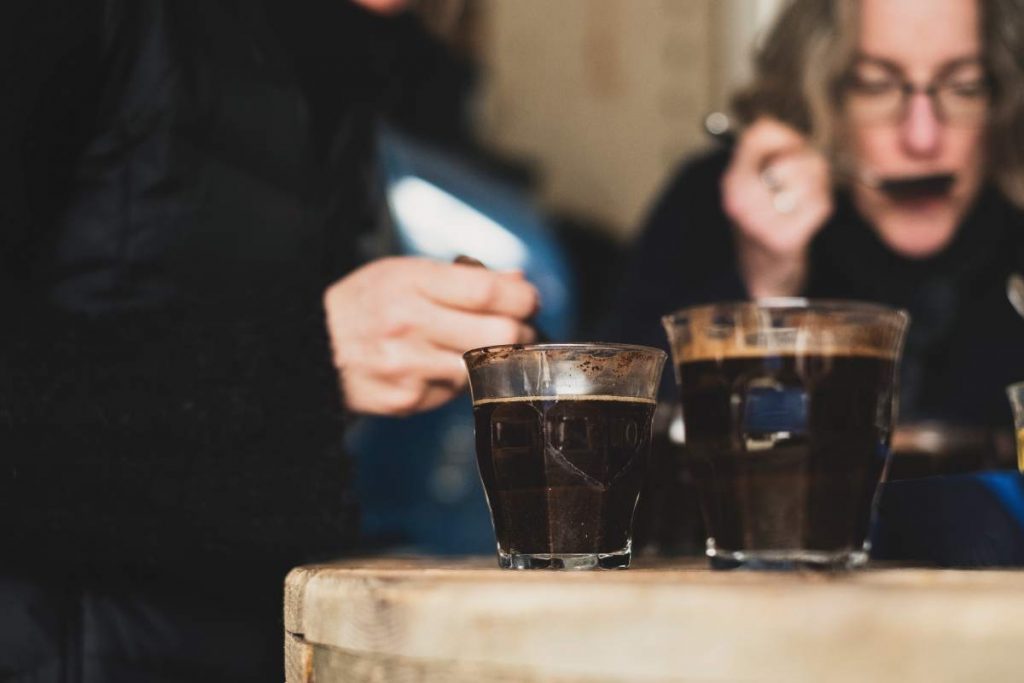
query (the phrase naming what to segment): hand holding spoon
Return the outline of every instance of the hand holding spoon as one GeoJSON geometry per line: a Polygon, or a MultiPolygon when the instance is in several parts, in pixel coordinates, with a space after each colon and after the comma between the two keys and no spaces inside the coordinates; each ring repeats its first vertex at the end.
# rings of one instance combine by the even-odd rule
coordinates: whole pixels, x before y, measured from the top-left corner
{"type": "MultiPolygon", "coordinates": [[[[951,188],[956,179],[955,174],[946,172],[917,175],[883,177],[869,170],[857,167],[833,158],[831,162],[833,173],[837,178],[858,183],[866,187],[878,190],[897,200],[906,200],[946,194],[951,188]]],[[[713,112],[705,118],[704,125],[706,131],[710,136],[728,146],[736,144],[738,132],[729,117],[721,112],[713,112]]]]}
{"type": "MultiPolygon", "coordinates": [[[[467,266],[487,269],[487,266],[479,260],[467,255],[459,254],[454,258],[453,263],[467,266]]],[[[551,343],[552,340],[536,325],[535,316],[527,320],[527,324],[533,327],[536,333],[536,343],[551,343]]]]}

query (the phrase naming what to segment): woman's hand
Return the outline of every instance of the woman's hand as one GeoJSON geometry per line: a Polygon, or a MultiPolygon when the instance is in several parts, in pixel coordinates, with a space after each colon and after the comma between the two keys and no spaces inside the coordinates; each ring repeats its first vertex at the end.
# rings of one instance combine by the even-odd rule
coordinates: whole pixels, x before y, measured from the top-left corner
{"type": "Polygon", "coordinates": [[[758,298],[798,295],[805,284],[809,244],[833,211],[829,162],[800,133],[788,126],[772,119],[760,119],[743,132],[722,181],[723,207],[734,226],[740,271],[751,297],[758,298]]]}
{"type": "Polygon", "coordinates": [[[386,415],[404,415],[440,406],[465,389],[467,378],[460,356],[464,351],[481,346],[534,341],[534,331],[526,322],[538,309],[538,292],[519,272],[497,272],[477,267],[441,263],[421,258],[400,257],[377,260],[353,272],[326,289],[324,303],[335,363],[341,377],[346,407],[355,412],[386,415]]]}

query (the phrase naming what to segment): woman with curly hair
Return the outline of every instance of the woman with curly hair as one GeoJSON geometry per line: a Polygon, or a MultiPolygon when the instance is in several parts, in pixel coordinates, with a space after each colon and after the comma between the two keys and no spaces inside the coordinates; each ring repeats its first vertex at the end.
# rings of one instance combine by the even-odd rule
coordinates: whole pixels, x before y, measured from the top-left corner
{"type": "Polygon", "coordinates": [[[1024,324],[1008,303],[1005,290],[1008,275],[1024,267],[1024,4],[1020,0],[791,0],[756,55],[754,81],[732,99],[735,143],[684,164],[658,201],[642,233],[633,270],[627,273],[613,325],[613,336],[663,344],[658,316],[682,306],[721,300],[789,296],[870,300],[908,309],[913,318],[902,371],[901,418],[1007,429],[1011,422],[1002,387],[1024,376],[1024,324]]]}

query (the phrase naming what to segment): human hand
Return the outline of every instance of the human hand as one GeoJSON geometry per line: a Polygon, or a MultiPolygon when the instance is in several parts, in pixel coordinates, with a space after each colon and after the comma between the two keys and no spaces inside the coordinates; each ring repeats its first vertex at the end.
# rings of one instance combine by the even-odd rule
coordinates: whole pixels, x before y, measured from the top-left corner
{"type": "Polygon", "coordinates": [[[384,415],[405,415],[438,407],[462,391],[467,382],[461,356],[464,351],[481,346],[534,341],[534,331],[526,322],[536,311],[539,300],[537,290],[518,272],[498,272],[472,266],[447,264],[410,256],[381,259],[360,268],[328,287],[323,297],[334,360],[341,377],[346,407],[354,412],[384,415]]]}
{"type": "Polygon", "coordinates": [[[808,246],[833,211],[830,170],[828,160],[799,132],[775,119],[759,119],[742,133],[722,181],[723,208],[734,226],[741,273],[751,297],[791,296],[799,293],[806,276],[808,246]]]}

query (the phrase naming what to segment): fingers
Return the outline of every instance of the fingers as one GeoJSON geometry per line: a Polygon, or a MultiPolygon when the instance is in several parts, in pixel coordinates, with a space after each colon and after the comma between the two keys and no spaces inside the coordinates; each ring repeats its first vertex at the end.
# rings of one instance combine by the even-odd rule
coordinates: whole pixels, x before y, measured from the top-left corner
{"type": "Polygon", "coordinates": [[[808,150],[801,150],[776,157],[765,166],[760,175],[761,180],[769,191],[777,191],[798,185],[818,185],[823,180],[827,180],[829,168],[823,156],[808,150]]]}
{"type": "Polygon", "coordinates": [[[457,390],[444,385],[398,386],[391,383],[369,380],[358,389],[352,390],[352,383],[346,381],[345,405],[348,410],[360,414],[402,417],[440,407],[461,393],[461,388],[457,390]]]}
{"type": "MultiPolygon", "coordinates": [[[[337,352],[336,358],[341,374],[346,406],[349,410],[364,414],[403,416],[437,407],[447,402],[465,390],[467,383],[466,371],[462,362],[462,352],[472,347],[465,345],[470,337],[452,338],[450,348],[441,347],[420,338],[377,339],[374,343],[351,343],[337,352]]],[[[533,341],[533,329],[521,324],[514,330],[522,343],[533,341]]],[[[516,340],[492,339],[488,342],[470,342],[481,346],[493,343],[511,343],[516,340]]],[[[469,314],[459,314],[471,318],[480,318],[469,314]]]]}
{"type": "Polygon", "coordinates": [[[761,119],[743,133],[732,158],[725,179],[734,195],[741,194],[748,198],[752,194],[771,201],[774,197],[765,197],[766,192],[773,195],[793,190],[794,182],[802,183],[807,178],[815,180],[823,169],[827,177],[827,164],[823,156],[817,152],[799,132],[792,128],[772,119],[761,119]]]}
{"type": "Polygon", "coordinates": [[[778,156],[764,168],[760,175],[761,182],[770,199],[772,207],[777,213],[785,215],[796,213],[798,209],[807,209],[822,204],[822,200],[831,195],[828,165],[820,154],[805,151],[778,156]]]}
{"type": "Polygon", "coordinates": [[[536,333],[524,322],[537,308],[537,291],[518,272],[502,273],[411,258],[391,258],[368,264],[329,287],[323,298],[335,363],[340,373],[346,405],[352,411],[371,414],[404,415],[436,407],[463,391],[467,382],[460,354],[471,348],[490,345],[532,342],[536,333]]]}
{"type": "Polygon", "coordinates": [[[374,377],[379,380],[401,384],[405,382],[435,382],[460,387],[465,384],[465,369],[462,363],[461,353],[441,348],[420,340],[384,340],[377,343],[365,345],[354,353],[343,355],[343,369],[347,376],[357,374],[374,377]]]}
{"type": "Polygon", "coordinates": [[[756,122],[743,133],[721,183],[723,209],[733,225],[741,274],[751,296],[789,296],[798,294],[806,277],[807,254],[811,241],[827,220],[832,211],[832,191],[829,165],[826,158],[811,145],[798,131],[777,121],[767,119],[756,122]]]}
{"type": "Polygon", "coordinates": [[[396,339],[382,341],[374,344],[352,345],[346,350],[341,350],[339,355],[346,405],[350,410],[366,414],[405,415],[439,405],[463,391],[467,382],[461,354],[436,347],[419,340],[396,339]]]}
{"type": "Polygon", "coordinates": [[[535,332],[532,327],[515,318],[504,316],[474,314],[428,303],[422,315],[423,322],[419,329],[422,335],[432,343],[442,348],[461,353],[473,348],[504,344],[529,343],[535,340],[535,332]]]}
{"type": "Polygon", "coordinates": [[[462,393],[464,386],[449,385],[444,383],[397,383],[376,378],[372,376],[366,376],[359,378],[344,378],[344,398],[346,408],[353,412],[366,415],[376,415],[402,417],[439,407],[462,393]]]}
{"type": "Polygon", "coordinates": [[[418,339],[461,354],[471,348],[494,345],[532,342],[535,336],[535,331],[520,318],[502,315],[474,313],[438,304],[415,291],[406,295],[375,302],[344,330],[345,335],[358,341],[378,342],[393,339],[418,339]]]}
{"type": "Polygon", "coordinates": [[[808,150],[808,143],[803,135],[791,127],[772,119],[760,119],[744,131],[735,150],[731,164],[737,171],[755,175],[760,174],[763,170],[776,156],[808,150]]]}
{"type": "Polygon", "coordinates": [[[722,183],[723,207],[737,229],[740,239],[781,258],[795,258],[804,250],[830,214],[832,205],[830,171],[827,159],[818,152],[795,130],[776,121],[764,120],[753,124],[744,134],[722,183]]]}
{"type": "MultiPolygon", "coordinates": [[[[793,213],[797,208],[816,209],[831,205],[831,188],[830,167],[822,155],[810,150],[778,157],[767,166],[761,176],[770,175],[771,183],[765,183],[767,191],[773,195],[773,207],[781,213],[793,213]],[[783,210],[778,204],[780,199],[787,196],[791,198],[791,205],[788,210],[783,210]]],[[[815,210],[810,213],[817,215],[821,212],[815,210]]]]}
{"type": "Polygon", "coordinates": [[[471,266],[436,263],[430,263],[424,267],[428,270],[416,283],[420,293],[437,304],[466,311],[507,316],[524,320],[534,314],[539,306],[539,296],[535,287],[524,279],[520,272],[501,273],[471,266]]]}

